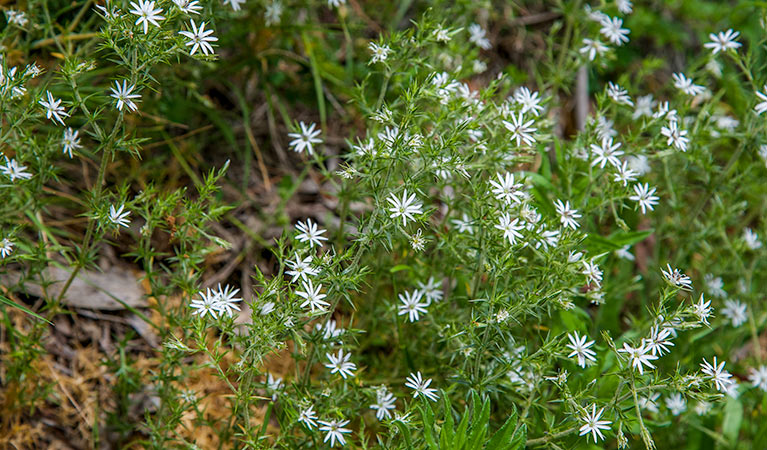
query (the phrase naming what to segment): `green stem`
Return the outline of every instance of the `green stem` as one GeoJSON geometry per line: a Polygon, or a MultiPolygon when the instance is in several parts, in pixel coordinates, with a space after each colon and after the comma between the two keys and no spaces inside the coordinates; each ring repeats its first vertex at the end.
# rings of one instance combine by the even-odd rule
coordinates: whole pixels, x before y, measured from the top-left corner
{"type": "Polygon", "coordinates": [[[525,442],[525,446],[528,447],[535,446],[543,444],[547,444],[552,441],[576,432],[580,427],[576,426],[553,434],[533,439],[529,439],[525,442]]]}
{"type": "Polygon", "coordinates": [[[645,445],[648,450],[654,449],[655,445],[649,432],[644,424],[641,411],[638,400],[637,391],[635,384],[635,377],[632,371],[630,380],[631,382],[631,395],[633,396],[635,411],[640,428],[640,431],[645,445]]]}

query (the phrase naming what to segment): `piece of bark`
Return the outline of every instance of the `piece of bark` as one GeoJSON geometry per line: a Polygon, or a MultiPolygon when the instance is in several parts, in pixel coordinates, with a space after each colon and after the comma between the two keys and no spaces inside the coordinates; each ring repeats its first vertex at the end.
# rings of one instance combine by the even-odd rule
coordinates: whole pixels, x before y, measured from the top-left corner
{"type": "MultiPolygon", "coordinates": [[[[65,293],[61,303],[74,307],[102,310],[122,310],[127,308],[115,299],[119,299],[132,308],[142,308],[147,306],[147,301],[138,280],[131,271],[114,266],[103,272],[98,272],[81,269],[65,293]]],[[[46,292],[49,298],[58,298],[64,285],[71,274],[71,270],[57,267],[50,267],[45,271],[44,280],[55,282],[46,287],[46,292]]],[[[24,285],[24,290],[29,294],[40,297],[44,295],[43,290],[38,281],[27,281],[24,285]]],[[[10,281],[14,283],[18,280],[18,276],[9,275],[3,282],[10,281]]]]}
{"type": "Polygon", "coordinates": [[[127,319],[127,321],[147,343],[147,344],[153,348],[157,348],[159,344],[159,338],[150,324],[136,314],[131,314],[127,319]]]}

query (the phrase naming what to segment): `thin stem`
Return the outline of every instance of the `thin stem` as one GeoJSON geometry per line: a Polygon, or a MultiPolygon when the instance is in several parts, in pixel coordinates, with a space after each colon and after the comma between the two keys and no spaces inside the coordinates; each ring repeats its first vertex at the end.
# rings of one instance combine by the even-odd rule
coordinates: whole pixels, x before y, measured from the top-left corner
{"type": "Polygon", "coordinates": [[[538,438],[525,440],[525,446],[536,446],[549,443],[552,441],[576,432],[580,427],[576,426],[553,434],[551,434],[538,438]]]}
{"type": "Polygon", "coordinates": [[[536,388],[532,388],[530,394],[528,397],[524,408],[522,413],[519,417],[519,419],[515,428],[514,435],[518,430],[522,425],[523,421],[528,417],[529,411],[532,405],[535,398],[536,388]]]}
{"type": "Polygon", "coordinates": [[[746,77],[754,90],[758,90],[757,86],[756,86],[752,75],[743,62],[742,57],[736,53],[733,57],[733,59],[746,77]]]}
{"type": "Polygon", "coordinates": [[[77,41],[81,40],[85,40],[97,37],[101,33],[92,32],[87,33],[70,34],[62,35],[57,35],[53,38],[48,38],[37,41],[32,44],[31,48],[34,49],[42,48],[55,43],[77,41]]]}
{"type": "Polygon", "coordinates": [[[632,372],[630,380],[631,382],[631,393],[633,397],[636,415],[638,420],[642,437],[646,447],[649,450],[654,449],[655,445],[650,434],[645,425],[643,421],[642,415],[638,400],[637,391],[635,384],[635,378],[633,372],[632,372]]]}
{"type": "MultiPolygon", "coordinates": [[[[118,131],[122,125],[124,115],[121,110],[109,136],[101,143],[102,149],[101,161],[97,175],[97,181],[94,187],[93,200],[93,204],[97,205],[102,202],[103,188],[107,166],[109,161],[113,155],[114,147],[113,143],[118,131]]],[[[85,258],[88,254],[92,245],[92,239],[96,224],[96,220],[90,220],[87,228],[86,233],[76,265],[68,278],[65,282],[56,301],[60,303],[80,270],[85,264],[85,258]]],[[[69,80],[76,100],[81,109],[88,117],[98,135],[103,138],[104,136],[103,130],[93,118],[81,96],[75,79],[72,75],[69,80]]]]}
{"type": "Polygon", "coordinates": [[[50,16],[48,5],[48,0],[44,0],[42,3],[45,20],[46,27],[52,36],[53,42],[62,54],[66,55],[67,53],[62,44],[59,38],[59,36],[54,33],[53,22],[50,16]]]}
{"type": "Polygon", "coordinates": [[[204,351],[211,359],[214,364],[215,368],[219,374],[220,378],[225,381],[234,394],[237,395],[238,391],[228,378],[218,362],[212,352],[208,349],[206,345],[202,347],[204,347],[204,351]]]}

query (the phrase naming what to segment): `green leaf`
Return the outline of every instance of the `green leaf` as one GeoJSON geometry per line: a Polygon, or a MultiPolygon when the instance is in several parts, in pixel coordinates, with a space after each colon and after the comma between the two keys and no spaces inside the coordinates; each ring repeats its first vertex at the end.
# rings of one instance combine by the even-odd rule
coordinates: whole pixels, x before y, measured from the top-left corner
{"type": "Polygon", "coordinates": [[[424,438],[427,444],[431,450],[438,450],[439,448],[434,438],[433,432],[434,426],[434,415],[433,411],[431,407],[428,403],[426,403],[420,407],[424,428],[424,438]]]}
{"type": "Polygon", "coordinates": [[[4,296],[0,295],[0,304],[4,304],[18,309],[38,319],[46,322],[52,324],[51,322],[29,309],[24,306],[17,303],[12,300],[7,298],[4,296]]]}
{"type": "Polygon", "coordinates": [[[517,436],[514,433],[517,423],[517,414],[515,408],[504,424],[490,439],[485,447],[487,450],[507,448],[505,447],[512,442],[512,436],[517,436]]]}
{"type": "Polygon", "coordinates": [[[440,449],[448,449],[453,440],[454,432],[454,420],[452,414],[452,410],[449,398],[444,391],[441,391],[444,404],[444,409],[445,421],[442,426],[440,434],[440,449]]]}
{"type": "MultiPolygon", "coordinates": [[[[757,425],[757,429],[754,433],[753,448],[767,448],[767,421],[763,421],[757,425]]],[[[764,403],[767,402],[767,397],[764,397],[762,404],[763,409],[764,407],[764,403]]]]}
{"type": "Polygon", "coordinates": [[[327,117],[323,86],[322,85],[322,80],[318,61],[314,49],[315,41],[311,41],[306,33],[302,31],[301,35],[304,46],[308,56],[316,94],[322,129],[326,129],[326,117],[327,117]]]}
{"type": "Polygon", "coordinates": [[[615,233],[608,237],[603,237],[596,234],[589,234],[584,242],[590,250],[596,253],[607,251],[613,251],[618,250],[627,245],[633,245],[645,239],[655,231],[651,229],[652,230],[645,230],[629,232],[623,232],[615,233]]]}
{"type": "Polygon", "coordinates": [[[621,247],[628,245],[633,245],[637,243],[642,241],[651,235],[655,231],[652,229],[646,230],[627,232],[616,233],[610,236],[609,240],[615,244],[621,247]]]}
{"type": "Polygon", "coordinates": [[[560,310],[559,314],[562,321],[568,331],[577,330],[586,331],[591,320],[591,318],[588,313],[583,308],[576,307],[571,310],[560,310]]]}
{"type": "Polygon", "coordinates": [[[555,160],[557,168],[561,168],[563,164],[564,160],[564,154],[565,150],[562,143],[559,139],[555,138],[554,137],[555,160]]]}
{"type": "Polygon", "coordinates": [[[724,416],[722,426],[722,433],[726,439],[734,445],[739,435],[740,428],[743,417],[743,407],[739,400],[729,397],[725,405],[724,412],[724,416]]]}
{"type": "Polygon", "coordinates": [[[399,420],[395,420],[394,422],[398,428],[400,432],[404,438],[408,449],[413,449],[412,443],[412,439],[410,430],[408,426],[403,421],[399,420]]]}
{"type": "Polygon", "coordinates": [[[404,270],[412,270],[412,268],[410,266],[402,264],[398,265],[397,265],[389,269],[390,273],[395,273],[404,270]]]}
{"type": "Polygon", "coordinates": [[[619,250],[622,246],[616,244],[609,239],[596,234],[589,234],[584,241],[584,243],[591,253],[601,253],[607,251],[612,251],[619,250]]]}
{"type": "Polygon", "coordinates": [[[522,424],[512,437],[510,445],[506,448],[509,450],[517,450],[525,448],[525,444],[527,437],[526,429],[526,425],[522,424]]]}
{"type": "Polygon", "coordinates": [[[486,398],[481,404],[481,410],[479,406],[480,402],[480,398],[478,394],[474,393],[473,399],[474,403],[474,413],[472,419],[472,425],[468,434],[469,436],[467,444],[467,450],[480,450],[487,434],[490,412],[490,401],[486,398]]]}
{"type": "Polygon", "coordinates": [[[541,175],[549,181],[552,177],[551,163],[549,157],[548,152],[545,146],[541,146],[538,150],[541,157],[541,165],[539,170],[541,175]]]}
{"type": "Polygon", "coordinates": [[[468,426],[469,423],[470,411],[468,407],[466,407],[462,419],[454,436],[452,448],[454,450],[458,450],[462,449],[466,439],[468,426]]]}
{"type": "Polygon", "coordinates": [[[525,172],[525,176],[531,180],[532,180],[534,186],[539,188],[546,192],[556,192],[557,190],[551,182],[551,181],[544,176],[540,174],[532,172],[525,172]]]}
{"type": "Polygon", "coordinates": [[[704,328],[704,329],[696,333],[691,334],[689,340],[690,344],[705,337],[714,332],[714,328],[704,328]]]}

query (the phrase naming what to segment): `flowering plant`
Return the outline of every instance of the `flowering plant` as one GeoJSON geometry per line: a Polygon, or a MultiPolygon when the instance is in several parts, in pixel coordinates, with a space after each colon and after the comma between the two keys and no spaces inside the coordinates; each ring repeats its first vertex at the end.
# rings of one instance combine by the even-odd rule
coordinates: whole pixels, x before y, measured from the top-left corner
{"type": "Polygon", "coordinates": [[[117,249],[142,274],[144,304],[130,305],[117,291],[109,293],[156,342],[144,349],[145,366],[130,354],[129,337],[106,349],[102,358],[118,400],[105,406],[114,415],[127,412],[139,392],[153,400],[134,420],[142,426],[136,433],[111,422],[122,443],[147,447],[520,449],[549,448],[696,446],[709,437],[722,446],[760,447],[767,437],[765,343],[767,315],[759,288],[767,278],[762,240],[767,146],[763,141],[767,92],[760,74],[764,30],[743,20],[744,31],[697,30],[704,39],[684,64],[667,64],[630,53],[649,19],[660,21],[663,12],[624,0],[594,4],[561,2],[548,13],[522,15],[509,25],[514,30],[544,22],[536,65],[500,67],[486,56],[503,40],[505,19],[486,6],[461,2],[424,8],[403,3],[389,31],[362,43],[360,28],[373,20],[354,2],[223,2],[142,0],[81,6],[65,27],[68,11],[6,9],[0,76],[3,154],[2,257],[4,337],[3,400],[17,416],[51,402],[46,381],[34,376],[66,314],[73,313],[71,290],[117,249]],[[231,74],[225,108],[240,108],[236,115],[223,115],[214,103],[215,90],[197,91],[236,51],[244,30],[222,24],[252,22],[279,37],[231,74]],[[303,77],[317,109],[291,118],[278,76],[303,77]],[[271,176],[262,149],[269,140],[276,159],[299,168],[294,175],[271,176]],[[344,61],[333,66],[334,47],[311,40],[314,25],[344,44],[344,61]],[[237,164],[214,156],[207,165],[194,153],[224,141],[237,164]],[[309,188],[327,208],[288,208],[309,188]],[[264,68],[284,58],[297,61],[301,69],[277,75],[264,68]],[[29,60],[39,47],[59,59],[43,67],[29,60]],[[173,169],[146,157],[160,147],[173,169]],[[265,118],[264,135],[254,133],[255,109],[265,118]],[[192,140],[215,125],[217,141],[192,140]],[[262,107],[249,104],[246,90],[258,89],[262,107]],[[200,124],[197,132],[172,117],[200,124]],[[179,186],[177,171],[184,171],[188,187],[179,186]],[[254,191],[271,198],[260,205],[254,191]],[[332,113],[345,121],[338,131],[332,113]]]}

